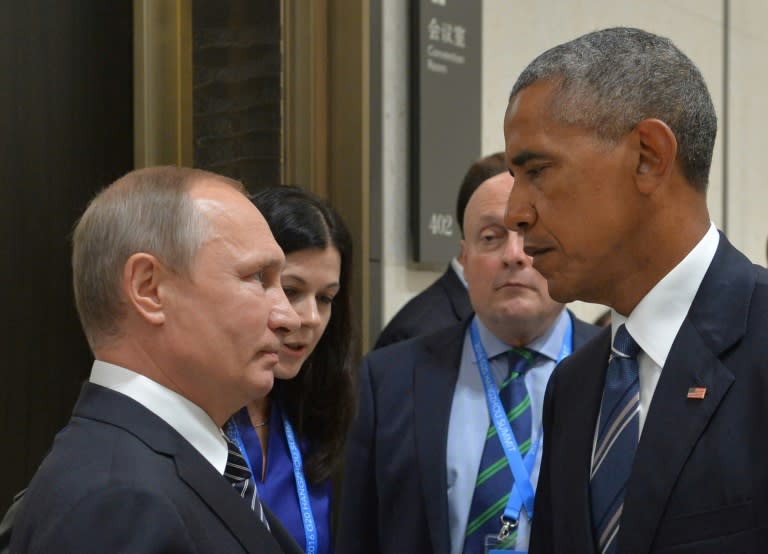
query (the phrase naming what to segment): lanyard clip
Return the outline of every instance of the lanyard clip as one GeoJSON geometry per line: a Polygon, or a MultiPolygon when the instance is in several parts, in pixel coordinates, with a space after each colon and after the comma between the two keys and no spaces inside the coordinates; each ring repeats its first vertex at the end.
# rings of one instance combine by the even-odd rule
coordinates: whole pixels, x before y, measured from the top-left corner
{"type": "Polygon", "coordinates": [[[506,540],[517,527],[518,525],[518,520],[512,519],[506,519],[503,514],[500,519],[502,525],[497,537],[497,540],[501,542],[502,541],[506,540]]]}

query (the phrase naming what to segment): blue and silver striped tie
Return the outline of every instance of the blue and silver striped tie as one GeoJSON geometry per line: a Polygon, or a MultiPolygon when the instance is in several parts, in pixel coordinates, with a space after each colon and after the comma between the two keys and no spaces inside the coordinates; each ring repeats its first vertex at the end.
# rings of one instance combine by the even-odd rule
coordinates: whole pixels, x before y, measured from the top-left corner
{"type": "Polygon", "coordinates": [[[597,437],[592,462],[590,485],[593,529],[600,554],[612,554],[617,552],[617,537],[620,524],[626,487],[630,474],[639,437],[639,412],[640,408],[638,364],[636,358],[640,349],[623,324],[617,330],[607,371],[600,413],[597,437]]]}

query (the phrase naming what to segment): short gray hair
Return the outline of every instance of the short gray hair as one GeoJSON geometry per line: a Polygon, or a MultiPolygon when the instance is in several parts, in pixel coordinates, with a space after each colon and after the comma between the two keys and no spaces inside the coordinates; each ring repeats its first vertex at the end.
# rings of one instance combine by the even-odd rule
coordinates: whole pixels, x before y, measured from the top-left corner
{"type": "Polygon", "coordinates": [[[243,186],[236,181],[200,170],[168,166],[142,169],[128,173],[103,190],[93,198],[74,229],[72,261],[75,302],[85,334],[90,346],[94,349],[108,339],[118,336],[125,307],[120,288],[124,266],[130,256],[141,251],[155,256],[172,271],[185,277],[190,274],[196,253],[207,237],[209,221],[196,207],[188,192],[191,185],[201,179],[214,178],[243,192],[243,186]]]}
{"type": "Polygon", "coordinates": [[[551,103],[552,115],[559,121],[593,130],[598,137],[608,142],[615,142],[644,119],[655,118],[662,120],[672,129],[678,142],[677,159],[686,178],[701,193],[706,190],[717,128],[717,120],[711,98],[701,73],[691,60],[668,39],[639,29],[618,27],[592,32],[548,50],[536,58],[520,75],[511,92],[510,101],[523,89],[540,80],[549,80],[556,84],[551,103]]]}

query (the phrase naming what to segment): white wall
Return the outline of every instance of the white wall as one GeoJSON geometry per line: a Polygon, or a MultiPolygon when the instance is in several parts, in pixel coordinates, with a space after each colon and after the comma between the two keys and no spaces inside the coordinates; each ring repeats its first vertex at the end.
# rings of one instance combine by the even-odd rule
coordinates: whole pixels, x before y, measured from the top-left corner
{"type": "Polygon", "coordinates": [[[383,324],[410,298],[425,288],[441,274],[442,268],[433,271],[415,268],[411,262],[412,252],[409,236],[409,207],[408,196],[409,165],[408,106],[409,83],[408,0],[383,0],[382,21],[382,187],[383,191],[382,222],[383,247],[382,252],[382,270],[383,294],[382,306],[383,324]]]}
{"type": "Polygon", "coordinates": [[[766,238],[768,234],[768,190],[761,160],[768,150],[768,74],[768,37],[765,26],[768,21],[768,3],[763,0],[739,0],[730,2],[731,10],[730,18],[731,44],[729,59],[728,143],[727,196],[727,233],[731,241],[755,262],[762,265],[766,265],[766,238]]]}
{"type": "MultiPolygon", "coordinates": [[[[730,34],[728,119],[724,122],[724,0],[649,0],[643,3],[632,0],[542,0],[526,3],[509,0],[484,0],[483,15],[482,151],[487,154],[504,148],[502,125],[509,92],[519,72],[543,50],[589,31],[610,26],[635,26],[669,37],[699,66],[709,87],[721,123],[710,178],[708,200],[712,219],[721,229],[727,221],[727,233],[732,242],[756,263],[765,264],[765,246],[768,233],[768,190],[764,187],[759,161],[768,147],[765,131],[768,126],[768,65],[765,61],[768,43],[764,27],[768,17],[768,3],[763,0],[742,0],[730,3],[730,34]],[[724,169],[723,123],[727,124],[728,147],[727,175],[724,169]],[[725,215],[723,199],[724,182],[727,186],[725,215]]],[[[383,314],[385,323],[406,300],[421,290],[443,271],[428,271],[409,264],[410,253],[407,235],[407,166],[408,162],[407,115],[408,60],[407,49],[408,14],[405,0],[383,0],[383,94],[384,102],[383,185],[385,198],[383,223],[386,246],[383,253],[384,283],[383,314]]],[[[602,306],[574,303],[573,308],[581,317],[591,320],[603,310],[602,306]]]]}

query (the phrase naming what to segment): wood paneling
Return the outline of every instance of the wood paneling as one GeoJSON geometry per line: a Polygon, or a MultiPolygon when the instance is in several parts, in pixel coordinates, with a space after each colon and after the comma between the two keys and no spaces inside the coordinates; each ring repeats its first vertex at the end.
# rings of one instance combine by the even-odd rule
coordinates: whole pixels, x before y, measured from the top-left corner
{"type": "Polygon", "coordinates": [[[2,468],[0,475],[0,509],[4,512],[15,492],[25,486],[49,447],[56,432],[67,422],[81,383],[89,373],[91,357],[77,318],[71,290],[70,231],[93,193],[133,167],[132,86],[132,7],[130,2],[26,0],[0,3],[0,119],[3,131],[0,148],[0,290],[4,311],[0,325],[2,356],[0,364],[0,436],[2,468]]]}

